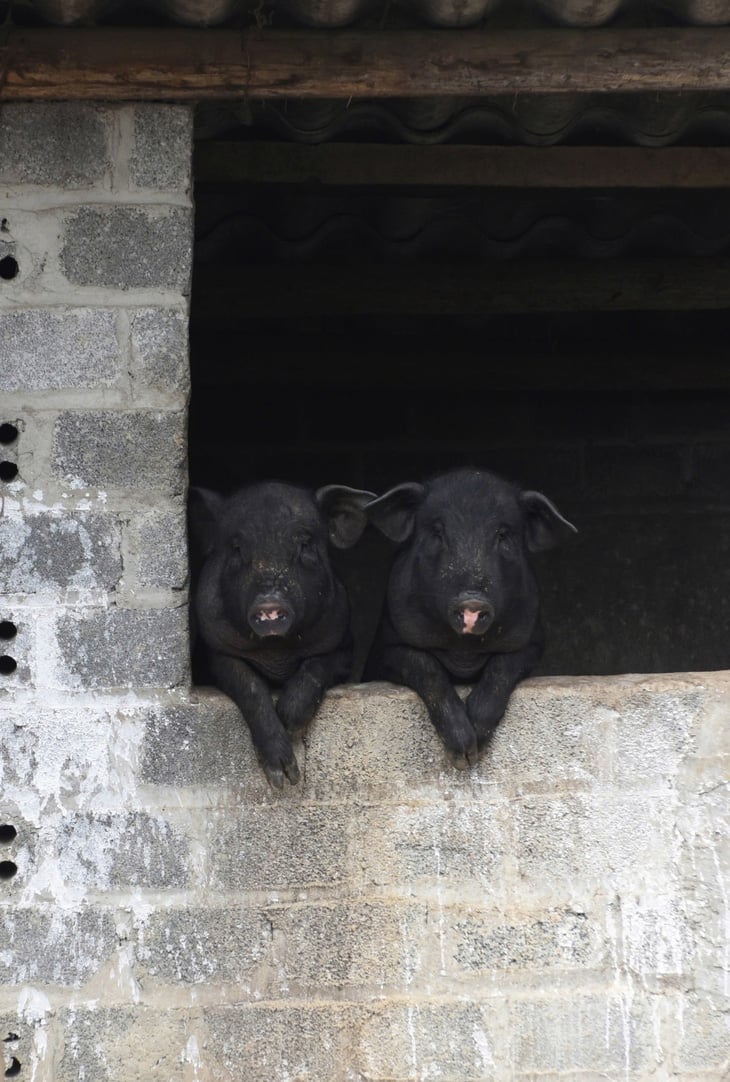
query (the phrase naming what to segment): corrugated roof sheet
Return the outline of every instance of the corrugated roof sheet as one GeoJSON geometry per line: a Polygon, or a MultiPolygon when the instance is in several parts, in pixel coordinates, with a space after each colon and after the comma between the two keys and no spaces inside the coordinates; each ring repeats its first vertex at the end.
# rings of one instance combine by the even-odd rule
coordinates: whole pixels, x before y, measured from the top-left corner
{"type": "Polygon", "coordinates": [[[337,139],[418,144],[458,143],[547,146],[564,143],[589,144],[629,144],[661,147],[675,144],[730,145],[730,95],[707,94],[583,96],[566,94],[474,99],[450,98],[345,102],[304,100],[200,105],[196,115],[196,135],[202,139],[233,135],[241,138],[276,139],[315,144],[337,139]]]}
{"type": "MultiPolygon", "coordinates": [[[[390,9],[391,0],[264,0],[257,5],[248,0],[148,0],[142,5],[124,0],[32,0],[26,7],[52,23],[67,25],[101,21],[112,15],[116,18],[128,9],[134,14],[146,8],[179,24],[199,26],[216,26],[234,18],[242,18],[248,22],[267,18],[272,13],[284,13],[300,23],[317,27],[346,26],[374,12],[385,17],[390,9]]],[[[513,10],[520,18],[525,9],[528,17],[543,18],[571,27],[603,26],[620,14],[633,13],[636,7],[634,0],[530,0],[524,7],[513,0],[392,0],[394,8],[411,13],[429,25],[445,27],[469,26],[486,19],[511,17],[513,10]]],[[[667,10],[674,19],[693,25],[716,26],[730,24],[730,0],[665,0],[649,8],[651,18],[667,10]]]]}
{"type": "Polygon", "coordinates": [[[552,256],[591,259],[630,255],[653,256],[711,256],[730,251],[730,199],[726,193],[694,195],[675,193],[659,197],[651,193],[613,195],[584,195],[552,193],[524,198],[512,193],[473,194],[468,196],[334,195],[247,192],[229,189],[198,201],[196,260],[243,263],[316,262],[353,264],[434,261],[477,263],[488,260],[552,256]]]}

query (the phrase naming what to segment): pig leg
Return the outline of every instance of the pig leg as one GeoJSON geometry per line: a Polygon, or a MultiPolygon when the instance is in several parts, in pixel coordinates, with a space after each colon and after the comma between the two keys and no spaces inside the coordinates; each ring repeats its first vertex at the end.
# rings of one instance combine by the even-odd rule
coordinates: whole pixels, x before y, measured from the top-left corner
{"type": "Polygon", "coordinates": [[[269,782],[277,789],[283,788],[284,776],[294,785],[299,779],[300,775],[290,738],[275,710],[268,685],[247,663],[240,659],[221,654],[213,654],[211,658],[211,669],[216,685],[233,699],[239,708],[249,728],[253,743],[269,782]]]}
{"type": "Polygon", "coordinates": [[[431,655],[415,648],[400,645],[386,647],[382,652],[379,669],[383,678],[409,687],[416,691],[423,700],[433,724],[456,767],[463,770],[477,759],[477,740],[475,731],[462,702],[456,693],[447,672],[438,660],[431,655]]]}
{"type": "Polygon", "coordinates": [[[474,686],[466,701],[466,710],[476,732],[480,753],[489,741],[505,712],[511,694],[518,682],[527,677],[539,660],[543,650],[542,643],[531,643],[522,649],[509,653],[495,654],[490,657],[479,680],[474,686]]]}
{"type": "Polygon", "coordinates": [[[352,649],[342,649],[329,654],[310,658],[303,660],[293,677],[285,684],[278,698],[276,709],[279,717],[288,731],[295,732],[301,729],[315,716],[325,692],[330,687],[347,680],[352,664],[352,649]]]}

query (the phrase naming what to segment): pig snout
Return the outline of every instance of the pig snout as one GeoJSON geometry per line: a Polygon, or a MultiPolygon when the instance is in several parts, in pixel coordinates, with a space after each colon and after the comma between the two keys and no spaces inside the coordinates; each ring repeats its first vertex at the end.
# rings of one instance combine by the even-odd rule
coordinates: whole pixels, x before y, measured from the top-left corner
{"type": "Polygon", "coordinates": [[[478,635],[484,634],[488,630],[495,618],[495,610],[488,600],[482,595],[468,594],[470,595],[461,595],[455,599],[450,608],[449,616],[451,624],[455,631],[461,635],[471,634],[478,635]]]}
{"type": "Polygon", "coordinates": [[[291,607],[280,594],[268,593],[256,596],[248,611],[248,622],[255,634],[261,637],[270,636],[284,636],[291,627],[294,615],[291,607]]]}

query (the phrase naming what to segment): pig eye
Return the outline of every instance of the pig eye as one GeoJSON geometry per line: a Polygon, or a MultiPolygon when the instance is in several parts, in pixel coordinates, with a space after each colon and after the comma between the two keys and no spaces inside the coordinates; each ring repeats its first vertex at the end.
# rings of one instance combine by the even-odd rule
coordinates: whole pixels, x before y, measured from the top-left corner
{"type": "Polygon", "coordinates": [[[512,539],[512,533],[507,526],[502,526],[497,530],[496,537],[498,544],[503,545],[509,545],[512,539]]]}
{"type": "Polygon", "coordinates": [[[307,533],[300,536],[297,541],[298,547],[298,551],[300,558],[306,562],[311,562],[317,559],[317,547],[316,540],[312,534],[307,533]]]}
{"type": "Polygon", "coordinates": [[[231,540],[230,545],[230,554],[236,562],[245,563],[249,562],[249,556],[247,548],[242,538],[238,536],[234,536],[231,540]]]}

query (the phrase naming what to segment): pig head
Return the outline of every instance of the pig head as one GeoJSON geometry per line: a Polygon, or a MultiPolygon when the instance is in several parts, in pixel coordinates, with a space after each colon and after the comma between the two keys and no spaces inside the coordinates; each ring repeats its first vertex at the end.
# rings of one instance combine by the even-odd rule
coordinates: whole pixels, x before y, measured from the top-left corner
{"type": "Polygon", "coordinates": [[[385,679],[411,687],[421,695],[433,723],[456,766],[463,768],[476,761],[503,715],[513,688],[535,667],[543,648],[537,584],[529,560],[530,554],[553,547],[576,530],[541,492],[525,491],[485,470],[457,469],[426,482],[400,484],[366,506],[369,520],[399,546],[390,570],[386,609],[366,670],[368,679],[385,679]],[[463,703],[455,690],[456,683],[474,685],[463,703]]]}
{"type": "Polygon", "coordinates": [[[249,486],[227,498],[206,489],[191,489],[188,507],[192,573],[192,612],[196,636],[204,648],[211,680],[236,702],[249,728],[258,757],[271,784],[281,789],[285,777],[293,784],[300,777],[290,735],[305,726],[315,714],[326,689],[349,678],[352,657],[349,607],[346,592],[331,566],[329,546],[345,548],[355,544],[367,523],[363,508],[374,494],[339,486],[328,486],[315,492],[279,482],[268,481],[249,486]],[[271,688],[281,688],[275,706],[271,688]]]}

